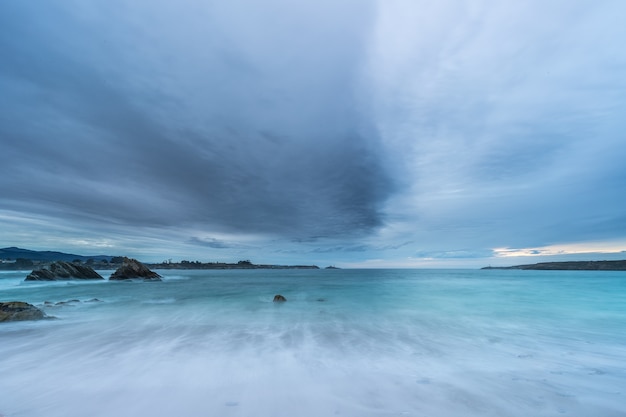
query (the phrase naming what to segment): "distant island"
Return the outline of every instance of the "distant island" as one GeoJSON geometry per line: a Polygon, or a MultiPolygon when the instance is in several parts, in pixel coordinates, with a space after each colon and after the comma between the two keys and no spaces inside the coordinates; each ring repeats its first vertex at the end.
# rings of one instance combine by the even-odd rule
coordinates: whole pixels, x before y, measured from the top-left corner
{"type": "Polygon", "coordinates": [[[576,261],[554,262],[547,262],[532,264],[520,265],[504,267],[495,267],[489,266],[481,268],[485,270],[494,269],[503,270],[501,269],[534,270],[570,270],[593,271],[626,271],[626,260],[616,260],[614,261],[576,261]]]}
{"type": "Polygon", "coordinates": [[[0,261],[7,261],[26,260],[48,262],[59,261],[72,262],[78,260],[85,262],[89,260],[98,261],[109,261],[115,257],[106,255],[86,256],[66,253],[53,251],[37,251],[15,247],[0,248],[0,261]]]}
{"type": "MultiPolygon", "coordinates": [[[[0,270],[27,270],[54,262],[61,261],[87,265],[94,270],[104,270],[117,269],[123,264],[124,256],[110,256],[106,255],[90,256],[78,255],[52,251],[36,251],[14,247],[0,249],[0,270]]],[[[144,263],[149,269],[195,269],[206,270],[213,269],[217,270],[224,269],[321,269],[315,265],[285,265],[255,264],[248,260],[241,260],[236,263],[191,261],[183,260],[179,262],[169,260],[161,263],[144,263]]]]}

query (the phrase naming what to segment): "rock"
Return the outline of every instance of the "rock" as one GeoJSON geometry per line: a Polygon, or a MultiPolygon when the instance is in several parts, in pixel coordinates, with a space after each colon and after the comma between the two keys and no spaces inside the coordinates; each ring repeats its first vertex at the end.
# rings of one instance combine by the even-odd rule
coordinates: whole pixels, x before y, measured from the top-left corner
{"type": "Polygon", "coordinates": [[[54,304],[55,306],[72,304],[79,303],[80,303],[80,300],[72,299],[74,300],[62,301],[58,302],[54,304]]]}
{"type": "Polygon", "coordinates": [[[274,296],[273,301],[274,302],[283,302],[287,301],[285,297],[279,294],[278,294],[274,296]]]}
{"type": "Polygon", "coordinates": [[[109,280],[124,280],[141,278],[145,281],[161,281],[161,276],[155,272],[152,271],[140,262],[134,259],[125,257],[121,266],[110,276],[109,280]]]}
{"type": "Polygon", "coordinates": [[[26,277],[25,281],[53,281],[60,280],[83,279],[104,279],[100,275],[89,266],[72,263],[68,262],[58,261],[40,269],[34,270],[26,277]]]}
{"type": "Polygon", "coordinates": [[[30,304],[18,301],[13,301],[11,302],[0,302],[0,322],[10,321],[33,320],[37,320],[45,318],[46,316],[41,310],[30,304]]]}

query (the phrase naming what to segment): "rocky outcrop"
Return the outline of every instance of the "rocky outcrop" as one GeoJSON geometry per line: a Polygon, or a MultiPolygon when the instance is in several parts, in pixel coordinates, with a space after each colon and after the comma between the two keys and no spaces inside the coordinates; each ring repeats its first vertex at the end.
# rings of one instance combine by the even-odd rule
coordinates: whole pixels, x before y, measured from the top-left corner
{"type": "Polygon", "coordinates": [[[53,281],[60,280],[83,279],[105,279],[101,276],[89,266],[68,262],[58,261],[40,269],[34,270],[26,277],[25,281],[53,281]]]}
{"type": "Polygon", "coordinates": [[[41,310],[30,304],[18,301],[14,301],[10,302],[0,302],[0,322],[30,320],[36,320],[46,318],[46,315],[41,310]]]}
{"type": "Polygon", "coordinates": [[[480,269],[508,269],[531,270],[573,270],[596,271],[626,271],[626,260],[615,260],[613,261],[576,261],[554,262],[549,262],[502,267],[493,267],[489,266],[480,269]]]}
{"type": "Polygon", "coordinates": [[[109,280],[143,279],[145,281],[161,281],[161,276],[155,272],[152,271],[140,262],[134,259],[125,257],[121,266],[110,276],[109,280]]]}
{"type": "Polygon", "coordinates": [[[283,302],[287,301],[285,297],[279,294],[278,294],[274,296],[273,302],[283,302]]]}

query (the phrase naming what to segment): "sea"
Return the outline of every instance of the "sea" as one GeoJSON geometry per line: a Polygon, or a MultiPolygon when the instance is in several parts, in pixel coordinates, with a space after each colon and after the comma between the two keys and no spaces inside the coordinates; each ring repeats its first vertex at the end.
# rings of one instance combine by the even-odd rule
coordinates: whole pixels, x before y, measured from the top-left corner
{"type": "MultiPolygon", "coordinates": [[[[56,282],[24,282],[27,271],[0,271],[0,301],[25,301],[40,307],[51,319],[36,321],[0,323],[0,417],[167,417],[176,416],[323,417],[327,416],[514,417],[568,416],[583,417],[626,417],[626,272],[486,270],[400,270],[321,269],[310,270],[162,270],[163,282],[60,281],[56,282]],[[273,303],[276,293],[285,296],[287,302],[273,303]]],[[[101,271],[106,278],[113,271],[101,271]]]]}

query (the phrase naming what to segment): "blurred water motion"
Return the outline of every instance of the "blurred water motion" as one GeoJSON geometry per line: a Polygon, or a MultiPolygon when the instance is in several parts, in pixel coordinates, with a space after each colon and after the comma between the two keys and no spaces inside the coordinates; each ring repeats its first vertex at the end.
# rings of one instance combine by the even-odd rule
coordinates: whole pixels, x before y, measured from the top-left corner
{"type": "Polygon", "coordinates": [[[22,300],[37,305],[56,320],[4,323],[0,327],[0,416],[135,416],[139,415],[280,416],[520,416],[588,415],[617,416],[626,414],[624,394],[626,350],[626,275],[607,272],[567,272],[437,270],[323,270],[315,271],[160,271],[164,282],[84,282],[23,283],[23,273],[0,273],[0,300],[22,300]],[[274,294],[284,294],[288,302],[272,303],[274,294]]]}

